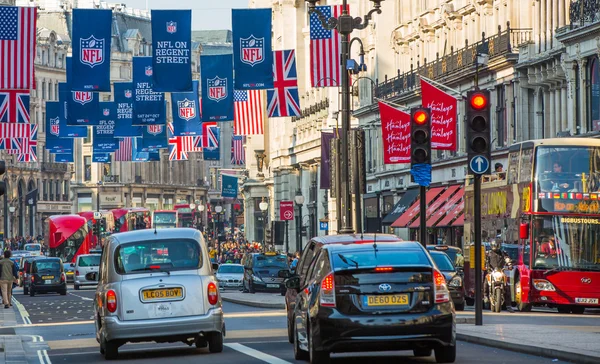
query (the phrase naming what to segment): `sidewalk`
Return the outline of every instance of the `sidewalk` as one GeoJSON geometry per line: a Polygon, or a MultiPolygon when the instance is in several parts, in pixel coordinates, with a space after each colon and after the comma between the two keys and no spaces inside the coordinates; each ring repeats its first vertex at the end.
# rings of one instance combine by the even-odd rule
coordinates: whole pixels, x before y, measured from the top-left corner
{"type": "Polygon", "coordinates": [[[220,293],[223,301],[243,305],[254,307],[276,309],[285,309],[285,297],[278,293],[267,293],[257,292],[253,294],[249,293],[243,293],[237,290],[228,289],[230,290],[221,290],[220,293]]]}

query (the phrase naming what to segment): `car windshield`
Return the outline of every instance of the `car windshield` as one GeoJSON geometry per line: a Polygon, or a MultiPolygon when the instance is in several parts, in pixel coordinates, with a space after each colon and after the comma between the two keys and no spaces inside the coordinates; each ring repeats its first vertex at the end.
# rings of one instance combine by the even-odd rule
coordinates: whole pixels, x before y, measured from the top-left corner
{"type": "Polygon", "coordinates": [[[219,267],[218,272],[219,273],[225,273],[223,274],[230,273],[234,273],[243,274],[244,272],[243,266],[231,265],[223,265],[219,267]]]}
{"type": "Polygon", "coordinates": [[[503,249],[508,255],[512,261],[517,261],[518,259],[518,255],[519,251],[517,246],[504,246],[503,249]]]}
{"type": "Polygon", "coordinates": [[[25,245],[25,250],[28,251],[40,251],[41,249],[41,245],[37,244],[29,244],[25,245]]]}
{"type": "Polygon", "coordinates": [[[47,260],[45,261],[36,261],[35,268],[36,272],[45,271],[59,271],[60,269],[60,262],[57,260],[47,260]]]}
{"type": "Polygon", "coordinates": [[[255,268],[265,268],[269,267],[274,268],[282,268],[287,269],[288,267],[287,261],[287,257],[282,255],[275,256],[271,256],[257,255],[255,258],[255,268]]]}
{"type": "Polygon", "coordinates": [[[78,265],[81,267],[99,266],[100,262],[100,255],[90,255],[86,256],[80,256],[79,258],[78,265]]]}
{"type": "Polygon", "coordinates": [[[430,265],[428,258],[422,251],[414,249],[405,249],[401,250],[395,249],[384,249],[379,247],[376,251],[372,248],[357,250],[342,250],[338,252],[332,252],[333,262],[333,267],[334,271],[339,270],[357,268],[371,268],[381,266],[395,266],[418,265],[430,265]]]}
{"type": "Polygon", "coordinates": [[[443,253],[432,253],[431,256],[437,266],[441,271],[446,272],[453,272],[456,270],[455,269],[447,254],[443,253]]]}
{"type": "Polygon", "coordinates": [[[154,222],[160,224],[172,224],[176,223],[176,213],[172,212],[162,212],[164,213],[157,212],[159,213],[154,213],[154,222]]]}
{"type": "Polygon", "coordinates": [[[142,273],[146,272],[157,271],[169,272],[171,271],[197,269],[202,267],[202,263],[200,246],[197,241],[192,239],[170,239],[168,240],[156,240],[127,243],[119,246],[116,252],[116,271],[120,274],[142,273]]]}

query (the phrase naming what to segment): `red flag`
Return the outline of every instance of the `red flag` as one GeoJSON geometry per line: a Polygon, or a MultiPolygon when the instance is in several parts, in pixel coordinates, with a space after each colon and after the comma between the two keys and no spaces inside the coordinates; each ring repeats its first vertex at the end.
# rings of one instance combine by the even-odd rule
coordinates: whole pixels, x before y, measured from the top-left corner
{"type": "Polygon", "coordinates": [[[425,81],[421,78],[422,105],[431,109],[431,133],[432,149],[457,151],[457,102],[456,98],[444,92],[425,81]]]}
{"type": "Polygon", "coordinates": [[[410,163],[410,114],[404,112],[379,101],[379,106],[381,122],[384,154],[384,164],[410,163]]]}

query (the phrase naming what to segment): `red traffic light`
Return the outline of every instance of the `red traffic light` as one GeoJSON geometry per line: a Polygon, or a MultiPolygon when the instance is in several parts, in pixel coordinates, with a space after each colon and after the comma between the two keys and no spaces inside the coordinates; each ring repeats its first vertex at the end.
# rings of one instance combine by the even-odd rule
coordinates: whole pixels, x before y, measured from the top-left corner
{"type": "Polygon", "coordinates": [[[471,107],[475,109],[480,110],[486,107],[488,103],[488,102],[487,98],[482,94],[480,93],[476,93],[471,96],[470,102],[471,106],[471,107]]]}
{"type": "Polygon", "coordinates": [[[427,112],[422,110],[419,110],[415,112],[413,116],[415,123],[419,125],[424,125],[428,120],[428,114],[427,112]]]}

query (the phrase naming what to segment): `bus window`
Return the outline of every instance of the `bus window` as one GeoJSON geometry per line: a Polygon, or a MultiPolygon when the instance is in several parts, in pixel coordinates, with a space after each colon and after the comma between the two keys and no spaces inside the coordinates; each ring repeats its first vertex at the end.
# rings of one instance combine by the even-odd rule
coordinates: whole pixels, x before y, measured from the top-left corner
{"type": "Polygon", "coordinates": [[[564,147],[546,147],[542,146],[537,148],[537,163],[535,171],[538,187],[541,192],[600,192],[600,171],[597,169],[600,164],[600,148],[572,146],[564,147]]]}

